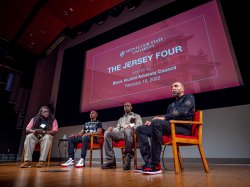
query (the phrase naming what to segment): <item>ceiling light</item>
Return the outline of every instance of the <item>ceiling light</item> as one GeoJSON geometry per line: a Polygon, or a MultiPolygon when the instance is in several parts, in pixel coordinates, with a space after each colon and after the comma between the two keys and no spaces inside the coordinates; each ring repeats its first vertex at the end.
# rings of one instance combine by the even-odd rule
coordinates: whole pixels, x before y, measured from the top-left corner
{"type": "Polygon", "coordinates": [[[102,20],[97,21],[99,22],[95,22],[99,25],[100,25],[104,23],[104,21],[102,20]]]}
{"type": "Polygon", "coordinates": [[[98,26],[99,25],[103,24],[107,17],[107,14],[102,14],[104,15],[100,15],[95,18],[95,22],[98,26]]]}
{"type": "Polygon", "coordinates": [[[68,11],[65,10],[64,12],[64,16],[68,16],[68,11]]]}
{"type": "Polygon", "coordinates": [[[140,5],[143,0],[131,0],[127,3],[127,7],[129,11],[131,11],[135,9],[140,5]]]}

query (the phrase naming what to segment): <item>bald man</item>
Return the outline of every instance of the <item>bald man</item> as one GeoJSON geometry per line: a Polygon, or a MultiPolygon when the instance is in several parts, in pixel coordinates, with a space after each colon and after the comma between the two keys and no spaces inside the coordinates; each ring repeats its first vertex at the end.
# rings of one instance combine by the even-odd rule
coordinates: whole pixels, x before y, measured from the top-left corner
{"type": "MultiPolygon", "coordinates": [[[[175,98],[175,101],[168,106],[167,113],[162,116],[157,116],[152,119],[152,121],[146,121],[144,125],[140,126],[136,129],[136,133],[138,140],[142,157],[145,163],[142,167],[135,171],[150,174],[157,174],[162,173],[160,162],[160,158],[162,141],[162,135],[170,135],[171,133],[170,125],[169,120],[192,120],[195,110],[195,100],[193,95],[189,94],[185,95],[184,92],[184,85],[180,82],[174,82],[172,85],[172,94],[175,98]],[[152,138],[151,139],[151,145],[150,147],[148,137],[152,138]]],[[[187,124],[185,125],[176,125],[176,130],[175,128],[177,134],[187,135],[191,135],[191,126],[187,124]]]]}
{"type": "Polygon", "coordinates": [[[124,110],[125,114],[119,119],[116,127],[110,127],[105,131],[104,136],[104,148],[106,156],[106,160],[108,160],[102,166],[103,169],[109,169],[116,168],[115,154],[113,149],[112,142],[115,141],[121,140],[125,140],[124,160],[123,165],[123,169],[126,170],[130,170],[131,168],[131,158],[132,160],[134,154],[133,147],[133,139],[134,131],[137,127],[142,125],[142,119],[140,115],[133,112],[132,111],[132,104],[129,102],[125,102],[124,105],[124,110]]]}

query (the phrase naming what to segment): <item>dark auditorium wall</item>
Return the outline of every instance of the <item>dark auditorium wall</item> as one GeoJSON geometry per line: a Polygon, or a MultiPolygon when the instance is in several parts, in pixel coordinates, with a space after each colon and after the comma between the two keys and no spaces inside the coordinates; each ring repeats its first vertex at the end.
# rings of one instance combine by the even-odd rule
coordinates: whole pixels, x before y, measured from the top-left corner
{"type": "Polygon", "coordinates": [[[7,67],[8,68],[2,68],[0,74],[3,75],[7,75],[10,71],[15,73],[20,74],[20,77],[14,76],[12,89],[6,89],[6,83],[8,82],[8,78],[1,77],[0,90],[0,124],[1,128],[0,133],[0,140],[1,144],[0,149],[0,154],[16,154],[18,150],[21,137],[22,133],[22,129],[18,128],[17,127],[19,119],[26,111],[24,104],[26,105],[28,101],[23,98],[18,96],[19,94],[24,92],[28,94],[32,86],[35,67],[37,58],[26,51],[18,47],[14,48],[5,42],[0,39],[0,65],[7,67]],[[6,60],[6,54],[11,57],[9,60],[6,60]]]}
{"type": "Polygon", "coordinates": [[[32,56],[24,51],[17,49],[12,50],[12,54],[15,59],[18,62],[11,66],[11,68],[21,73],[20,79],[18,79],[19,83],[15,83],[16,87],[13,86],[13,89],[8,91],[5,89],[5,85],[1,84],[0,91],[0,123],[1,127],[0,136],[0,142],[2,142],[0,148],[0,154],[18,154],[20,144],[22,149],[23,140],[23,136],[25,128],[31,117],[33,117],[37,112],[39,108],[43,105],[51,104],[50,101],[52,86],[54,75],[57,56],[57,50],[53,51],[48,57],[38,60],[37,58],[32,56]],[[20,90],[24,90],[27,94],[27,99],[24,98],[20,90]]]}
{"type": "Polygon", "coordinates": [[[21,152],[22,151],[25,134],[25,129],[31,118],[35,116],[40,108],[40,107],[45,105],[50,106],[53,111],[53,106],[51,103],[51,95],[55,70],[57,58],[57,50],[55,49],[48,57],[38,61],[36,66],[35,73],[33,80],[33,84],[31,90],[29,101],[26,114],[24,121],[23,126],[22,136],[19,144],[18,145],[19,149],[18,154],[18,159],[20,158],[21,152]]]}

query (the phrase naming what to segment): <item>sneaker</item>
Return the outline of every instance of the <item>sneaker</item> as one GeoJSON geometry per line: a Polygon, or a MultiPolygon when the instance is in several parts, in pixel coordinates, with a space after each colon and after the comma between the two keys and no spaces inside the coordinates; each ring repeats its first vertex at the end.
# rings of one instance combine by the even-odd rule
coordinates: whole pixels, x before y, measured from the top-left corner
{"type": "Polygon", "coordinates": [[[104,169],[115,169],[116,167],[116,162],[113,160],[108,160],[106,163],[101,166],[103,170],[104,169]]]}
{"type": "Polygon", "coordinates": [[[65,163],[60,165],[63,167],[74,166],[74,160],[70,159],[65,163]]]}
{"type": "Polygon", "coordinates": [[[146,163],[140,167],[135,169],[134,172],[141,173],[143,173],[143,169],[149,165],[149,163],[146,163]]]}
{"type": "Polygon", "coordinates": [[[151,175],[160,174],[162,173],[161,165],[159,163],[155,165],[153,165],[151,164],[144,168],[142,173],[145,174],[151,175]]]}
{"type": "Polygon", "coordinates": [[[125,154],[123,164],[123,170],[130,170],[131,168],[131,160],[133,157],[130,153],[126,153],[128,154],[125,154]]]}
{"type": "Polygon", "coordinates": [[[81,168],[85,167],[85,159],[81,158],[78,162],[75,167],[77,168],[81,168]]]}
{"type": "Polygon", "coordinates": [[[38,161],[40,162],[36,164],[36,167],[41,168],[45,167],[45,162],[43,161],[38,161]]]}
{"type": "Polygon", "coordinates": [[[31,161],[26,161],[20,165],[20,168],[31,168],[31,161]]]}

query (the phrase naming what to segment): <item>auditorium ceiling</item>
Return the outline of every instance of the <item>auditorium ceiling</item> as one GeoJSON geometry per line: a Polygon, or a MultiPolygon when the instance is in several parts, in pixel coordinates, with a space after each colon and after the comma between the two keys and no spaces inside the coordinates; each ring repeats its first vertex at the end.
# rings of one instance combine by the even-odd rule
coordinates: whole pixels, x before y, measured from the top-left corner
{"type": "Polygon", "coordinates": [[[111,14],[114,16],[118,15],[121,8],[129,3],[133,2],[133,0],[127,1],[129,0],[4,0],[0,2],[0,35],[1,39],[26,49],[33,54],[38,55],[48,53],[50,49],[63,39],[62,36],[67,36],[74,37],[75,34],[87,28],[89,22],[95,20],[98,24],[102,20],[96,20],[99,18],[105,17],[105,14],[111,14]]]}

